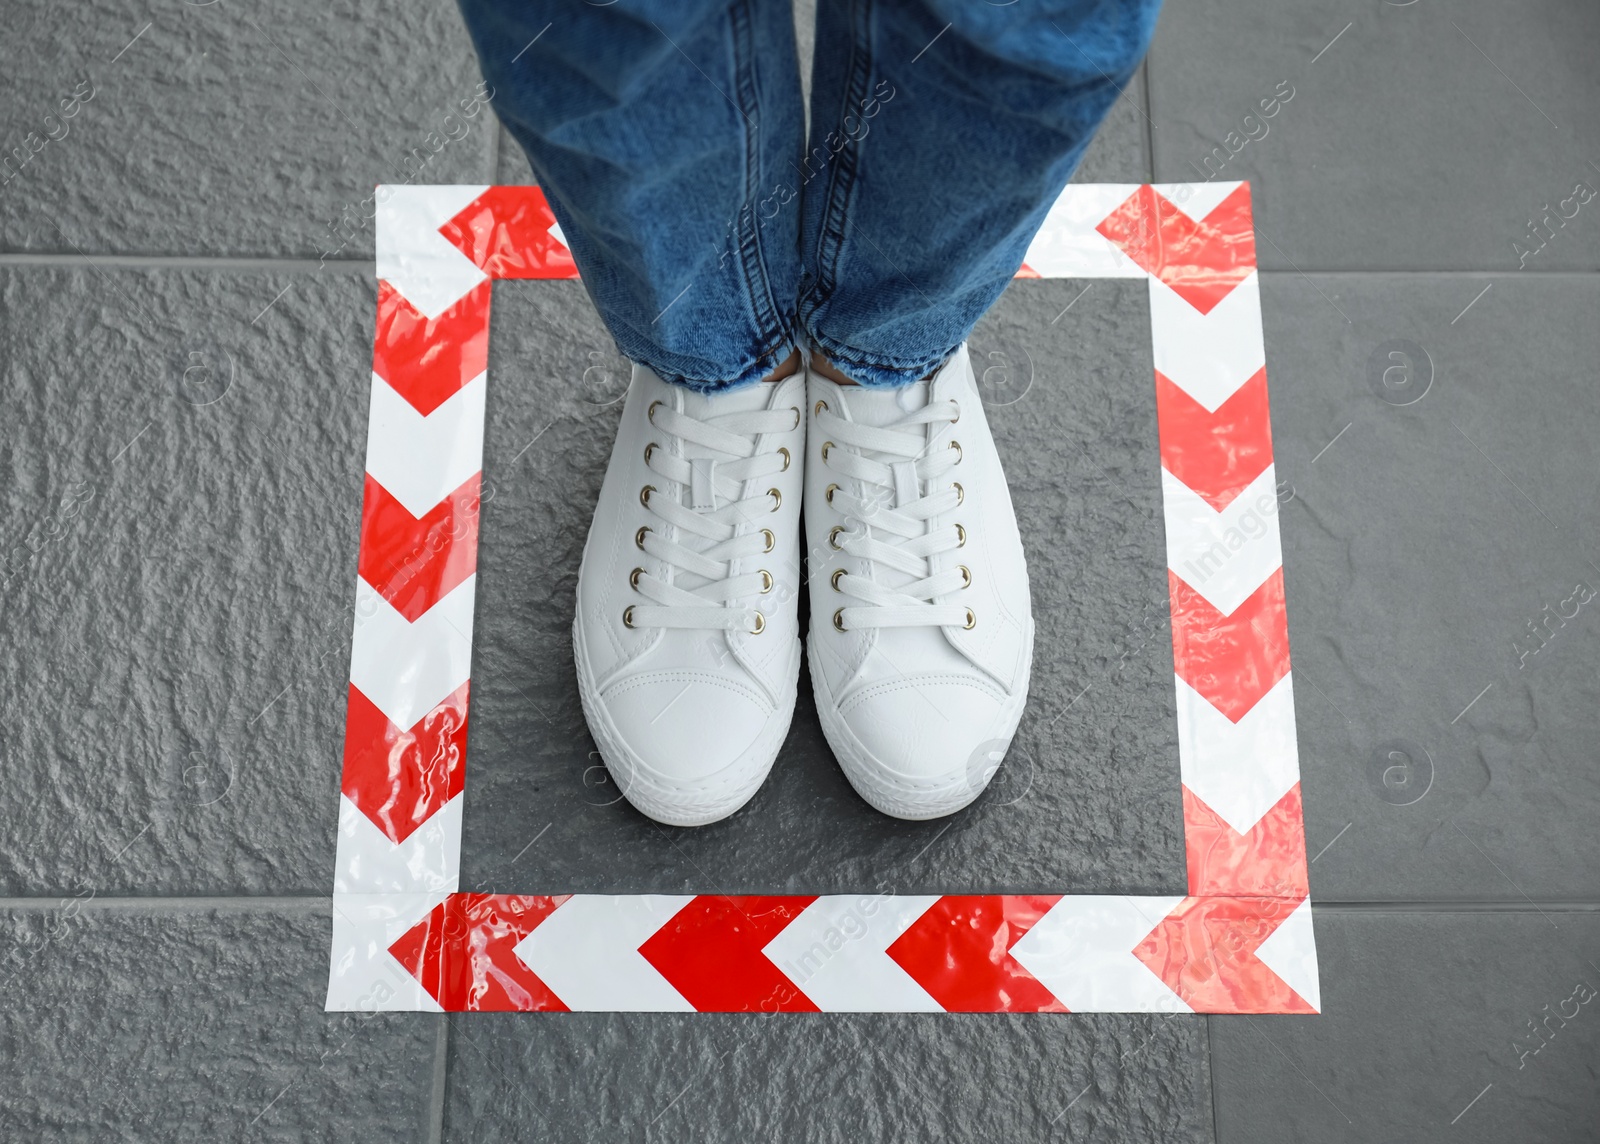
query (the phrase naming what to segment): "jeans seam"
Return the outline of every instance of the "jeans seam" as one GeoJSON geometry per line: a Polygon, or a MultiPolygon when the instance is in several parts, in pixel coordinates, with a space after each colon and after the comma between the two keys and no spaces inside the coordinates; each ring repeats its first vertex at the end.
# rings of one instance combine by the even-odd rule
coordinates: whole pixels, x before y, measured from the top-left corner
{"type": "MultiPolygon", "coordinates": [[[[823,304],[836,288],[839,263],[844,245],[846,221],[857,180],[857,150],[860,141],[852,141],[851,145],[840,149],[835,158],[835,168],[829,179],[828,195],[819,229],[814,309],[823,304]]],[[[835,124],[841,127],[848,107],[859,105],[864,98],[872,70],[871,48],[872,0],[853,0],[851,7],[855,33],[851,38],[848,80],[844,87],[843,102],[836,112],[835,124]]]]}
{"type": "Polygon", "coordinates": [[[772,290],[753,205],[759,190],[761,166],[760,105],[754,73],[755,53],[752,38],[753,17],[747,0],[740,0],[729,8],[730,36],[739,111],[745,122],[745,200],[739,207],[738,248],[747,295],[758,336],[757,362],[781,348],[784,341],[792,338],[792,329],[782,320],[772,290]],[[750,110],[757,114],[752,121],[750,110]]]}

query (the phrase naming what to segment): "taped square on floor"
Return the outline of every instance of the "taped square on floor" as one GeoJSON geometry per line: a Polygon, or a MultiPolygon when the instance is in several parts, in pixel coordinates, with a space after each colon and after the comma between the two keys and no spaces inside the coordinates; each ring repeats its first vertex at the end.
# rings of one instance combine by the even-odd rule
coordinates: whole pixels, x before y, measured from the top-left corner
{"type": "Polygon", "coordinates": [[[377,198],[378,304],[333,912],[328,1010],[531,1011],[1317,1012],[1320,1002],[1307,879],[1260,305],[1248,184],[1068,186],[1031,246],[1019,276],[1142,279],[1147,283],[1172,639],[1187,888],[1185,895],[1060,894],[1047,886],[1012,894],[798,894],[461,892],[461,853],[479,516],[486,489],[483,452],[492,281],[577,277],[544,195],[535,187],[380,187],[377,198]]]}

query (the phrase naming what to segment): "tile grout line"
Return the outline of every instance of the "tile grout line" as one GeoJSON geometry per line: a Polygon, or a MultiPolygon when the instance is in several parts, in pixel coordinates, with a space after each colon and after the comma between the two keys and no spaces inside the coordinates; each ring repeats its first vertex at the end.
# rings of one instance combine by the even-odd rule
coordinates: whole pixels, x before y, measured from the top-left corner
{"type": "MultiPolygon", "coordinates": [[[[1366,913],[1534,913],[1542,910],[1569,913],[1600,912],[1600,900],[1562,899],[1514,899],[1398,900],[1394,901],[1323,899],[1312,896],[1312,907],[1319,912],[1366,913]]],[[[306,895],[122,896],[102,896],[76,901],[78,911],[153,908],[178,911],[273,909],[331,909],[332,895],[306,895]]],[[[0,897],[0,910],[27,911],[61,909],[71,895],[58,894],[38,897],[0,897]]],[[[1090,896],[1096,890],[1073,891],[1076,896],[1090,896]]],[[[584,894],[605,894],[611,891],[583,890],[584,894]]]]}
{"type": "Polygon", "coordinates": [[[1221,1144],[1215,1085],[1215,1065],[1213,1035],[1213,1015],[1208,1014],[1205,1018],[1208,1080],[1212,1116],[1213,1144],[1221,1144]]]}
{"type": "Polygon", "coordinates": [[[449,1013],[441,1014],[436,1035],[427,1130],[427,1144],[443,1144],[446,1091],[448,1077],[449,1013]]]}
{"type": "Polygon", "coordinates": [[[1600,912],[1600,902],[1562,899],[1531,903],[1523,899],[1408,900],[1391,902],[1376,901],[1320,900],[1312,896],[1312,906],[1315,912],[1356,914],[1399,913],[1453,913],[1466,914],[1485,913],[1530,914],[1548,911],[1567,913],[1600,912]]]}
{"type": "Polygon", "coordinates": [[[0,897],[0,910],[21,911],[62,909],[67,902],[74,902],[79,912],[123,910],[153,908],[176,912],[201,912],[211,910],[290,909],[319,910],[332,909],[332,895],[309,895],[222,896],[137,896],[131,897],[97,896],[86,899],[74,899],[69,894],[44,897],[0,897]]]}
{"type": "Polygon", "coordinates": [[[1147,52],[1142,69],[1143,92],[1145,106],[1147,113],[1144,132],[1146,149],[1148,183],[1155,183],[1156,161],[1154,139],[1154,110],[1151,93],[1151,69],[1150,58],[1153,53],[1147,52]]]}
{"type": "MultiPolygon", "coordinates": [[[[376,274],[376,260],[346,259],[305,259],[281,257],[95,254],[91,256],[99,267],[123,269],[178,269],[266,271],[286,273],[316,273],[330,268],[337,273],[376,274]]],[[[81,267],[86,257],[76,254],[0,252],[0,267],[81,267]]]]}

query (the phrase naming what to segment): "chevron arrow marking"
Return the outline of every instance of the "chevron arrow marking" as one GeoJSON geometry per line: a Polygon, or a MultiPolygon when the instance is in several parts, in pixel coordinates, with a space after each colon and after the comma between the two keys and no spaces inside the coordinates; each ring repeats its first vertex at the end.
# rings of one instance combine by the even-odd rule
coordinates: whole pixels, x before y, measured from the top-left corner
{"type": "Polygon", "coordinates": [[[516,946],[567,899],[558,897],[470,894],[453,894],[388,948],[390,952],[448,1012],[481,1011],[565,1011],[567,1007],[514,952],[516,946]]]}
{"type": "Polygon", "coordinates": [[[1250,830],[1299,780],[1297,745],[1291,673],[1285,675],[1238,721],[1231,720],[1179,676],[1175,677],[1182,782],[1240,835],[1250,830]]]}
{"type": "Polygon", "coordinates": [[[887,955],[887,950],[915,921],[940,900],[938,896],[886,895],[836,895],[819,897],[764,947],[763,952],[823,1012],[870,1011],[943,1012],[943,1007],[887,955]]]}
{"type": "Polygon", "coordinates": [[[1210,313],[1235,287],[1255,270],[1256,262],[1249,184],[1242,183],[1198,223],[1152,186],[1141,186],[1097,226],[1097,230],[1201,313],[1210,313]]]}
{"type": "Polygon", "coordinates": [[[469,683],[464,683],[410,728],[398,728],[354,684],[349,687],[346,737],[341,790],[371,823],[395,844],[401,843],[463,789],[469,683]]]}
{"type": "Polygon", "coordinates": [[[330,969],[326,1008],[330,1012],[418,1011],[439,1013],[443,1008],[392,955],[389,947],[446,898],[446,893],[335,893],[332,904],[330,969]]]}
{"type": "Polygon", "coordinates": [[[1148,291],[1152,338],[1152,357],[1156,369],[1206,410],[1214,412],[1265,365],[1259,277],[1254,270],[1208,313],[1202,313],[1157,278],[1151,277],[1148,291]]]}
{"type": "Polygon", "coordinates": [[[1060,899],[1054,895],[955,895],[942,897],[888,947],[888,955],[948,1012],[1067,1012],[1062,1002],[1010,953],[1016,944],[1060,899]]]}
{"type": "Polygon", "coordinates": [[[1189,788],[1183,787],[1183,798],[1188,885],[1191,896],[1259,896],[1299,899],[1308,895],[1308,878],[1300,787],[1298,781],[1246,831],[1237,831],[1189,788]]]}
{"type": "Polygon", "coordinates": [[[356,622],[352,643],[350,681],[397,727],[411,727],[469,680],[470,672],[475,576],[468,577],[413,623],[406,619],[363,579],[357,579],[356,622]]]}
{"type": "Polygon", "coordinates": [[[517,955],[573,1011],[600,1011],[689,1012],[695,1007],[640,953],[640,946],[694,899],[688,895],[575,895],[567,899],[517,946],[517,955]]]}
{"type": "Polygon", "coordinates": [[[1306,897],[1295,909],[1255,950],[1257,958],[1277,975],[1315,1011],[1321,1012],[1320,984],[1313,932],[1311,901],[1306,897]]]}
{"type": "Polygon", "coordinates": [[[1193,1010],[1210,1013],[1312,1013],[1313,1007],[1255,955],[1258,948],[1298,907],[1300,899],[1264,898],[1190,897],[1158,924],[1133,952],[1193,1010]]]}
{"type": "Polygon", "coordinates": [[[699,1012],[817,1012],[817,1007],[766,955],[762,949],[814,901],[813,897],[698,895],[638,948],[641,955],[699,1012]]]}
{"type": "Polygon", "coordinates": [[[1069,184],[1050,208],[1040,229],[1031,241],[1023,263],[1034,276],[1052,278],[1071,277],[1094,278],[1144,278],[1148,273],[1128,257],[1119,246],[1095,228],[1136,189],[1136,185],[1094,184],[1069,184]]]}
{"type": "Polygon", "coordinates": [[[1116,1012],[1120,1011],[1187,1012],[1191,1008],[1132,952],[1184,898],[1139,898],[1117,895],[1071,895],[1063,897],[1011,947],[1011,955],[1072,1012],[1116,1012]]]}
{"type": "Polygon", "coordinates": [[[1289,651],[1281,569],[1274,571],[1251,596],[1229,614],[1224,616],[1179,576],[1169,571],[1174,661],[1177,674],[1228,719],[1237,724],[1289,671],[1289,651]]]}
{"type": "Polygon", "coordinates": [[[1244,183],[1240,181],[1212,181],[1200,183],[1153,184],[1155,190],[1196,223],[1201,222],[1223,202],[1236,192],[1244,183]]]}
{"type": "Polygon", "coordinates": [[[493,279],[571,279],[579,275],[542,189],[535,186],[497,186],[490,187],[438,229],[442,236],[493,279]]]}
{"type": "Polygon", "coordinates": [[[487,279],[432,317],[423,313],[387,281],[380,281],[373,370],[424,417],[428,416],[453,395],[487,370],[488,326],[492,295],[491,284],[487,279]]]}
{"type": "Polygon", "coordinates": [[[1162,469],[1163,511],[1169,568],[1222,615],[1231,614],[1282,566],[1275,467],[1269,465],[1219,512],[1175,476],[1162,469]]]}
{"type": "Polygon", "coordinates": [[[487,190],[487,186],[387,185],[378,188],[375,218],[376,276],[387,282],[425,318],[436,318],[470,291],[489,281],[487,274],[441,234],[439,229],[487,190]]]}
{"type": "Polygon", "coordinates": [[[366,476],[358,566],[359,575],[412,624],[475,572],[478,538],[480,476],[476,473],[419,519],[370,475],[366,476]]]}
{"type": "Polygon", "coordinates": [[[439,894],[454,892],[459,886],[462,796],[452,797],[397,843],[346,795],[341,794],[334,885],[336,894],[375,895],[420,893],[439,894]]]}
{"type": "Polygon", "coordinates": [[[366,471],[415,517],[420,518],[469,478],[481,471],[486,386],[486,374],[481,373],[424,415],[374,371],[372,375],[366,471]]]}
{"type": "Polygon", "coordinates": [[[1161,457],[1164,469],[1203,500],[1214,512],[1223,513],[1272,463],[1272,447],[1265,367],[1259,370],[1214,411],[1208,410],[1158,370],[1155,375],[1161,457]]]}

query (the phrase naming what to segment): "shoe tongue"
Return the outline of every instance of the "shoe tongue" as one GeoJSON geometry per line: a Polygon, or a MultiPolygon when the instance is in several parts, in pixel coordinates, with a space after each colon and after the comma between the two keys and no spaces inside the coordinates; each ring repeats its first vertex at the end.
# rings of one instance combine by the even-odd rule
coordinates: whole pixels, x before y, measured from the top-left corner
{"type": "MultiPolygon", "coordinates": [[[[757,383],[709,395],[691,391],[685,393],[684,413],[698,420],[706,420],[723,415],[763,411],[769,408],[776,386],[769,383],[757,383]]],[[[683,455],[688,458],[710,458],[727,459],[726,454],[721,454],[693,442],[685,441],[683,455]]]]}
{"type": "Polygon", "coordinates": [[[930,382],[920,381],[907,386],[895,388],[851,386],[839,387],[853,421],[876,427],[890,425],[926,405],[929,399],[930,382]]]}
{"type": "Polygon", "coordinates": [[[690,416],[701,419],[727,414],[759,411],[768,408],[776,386],[771,383],[758,382],[732,390],[709,394],[686,390],[684,411],[690,416]]]}

